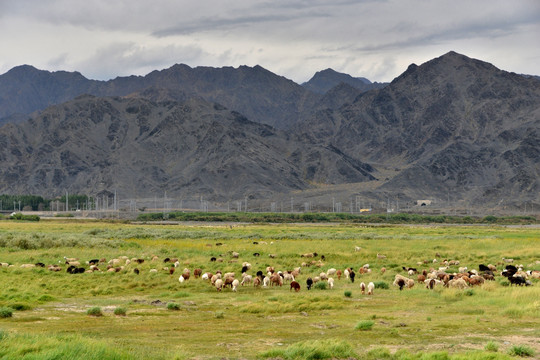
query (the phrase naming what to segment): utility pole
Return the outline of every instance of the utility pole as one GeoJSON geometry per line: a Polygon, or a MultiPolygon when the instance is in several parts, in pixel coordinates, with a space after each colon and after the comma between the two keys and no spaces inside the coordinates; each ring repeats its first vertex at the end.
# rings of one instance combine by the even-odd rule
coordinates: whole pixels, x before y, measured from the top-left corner
{"type": "Polygon", "coordinates": [[[68,191],[66,191],[66,211],[70,211],[67,209],[69,209],[68,202],[68,191]]]}

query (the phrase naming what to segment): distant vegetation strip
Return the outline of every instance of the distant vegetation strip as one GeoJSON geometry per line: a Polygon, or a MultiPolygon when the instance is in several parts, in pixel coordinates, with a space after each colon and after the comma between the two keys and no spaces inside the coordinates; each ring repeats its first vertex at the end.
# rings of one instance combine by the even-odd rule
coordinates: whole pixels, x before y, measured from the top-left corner
{"type": "Polygon", "coordinates": [[[401,213],[389,214],[363,214],[363,215],[344,213],[262,213],[240,212],[181,212],[159,213],[141,213],[136,219],[140,221],[160,221],[167,220],[176,221],[227,222],[272,223],[292,223],[296,222],[307,223],[328,222],[351,223],[359,223],[424,224],[438,223],[445,224],[498,224],[502,225],[513,224],[538,224],[539,222],[534,216],[510,216],[498,217],[491,215],[483,217],[463,216],[441,215],[428,215],[401,213]]]}

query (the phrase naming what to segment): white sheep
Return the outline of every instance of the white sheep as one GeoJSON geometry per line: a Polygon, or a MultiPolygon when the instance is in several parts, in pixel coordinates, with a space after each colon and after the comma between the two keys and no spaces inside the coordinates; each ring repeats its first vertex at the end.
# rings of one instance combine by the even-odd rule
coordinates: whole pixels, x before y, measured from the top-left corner
{"type": "Polygon", "coordinates": [[[181,275],[180,274],[179,281],[181,283],[183,283],[185,280],[185,278],[181,275]]]}
{"type": "Polygon", "coordinates": [[[201,277],[203,280],[207,280],[209,279],[209,275],[208,273],[204,273],[201,277]]]}
{"type": "Polygon", "coordinates": [[[330,289],[333,289],[334,285],[334,279],[330,277],[329,279],[328,277],[328,284],[330,289]]]}
{"type": "Polygon", "coordinates": [[[357,252],[361,251],[362,248],[359,246],[355,246],[355,252],[357,252]]]}
{"type": "Polygon", "coordinates": [[[35,264],[23,264],[19,267],[24,268],[34,268],[35,266],[35,264]]]}
{"type": "Polygon", "coordinates": [[[464,267],[459,267],[458,270],[459,273],[463,273],[467,272],[468,268],[466,266],[464,267]]]}
{"type": "Polygon", "coordinates": [[[364,282],[361,282],[360,285],[361,293],[364,294],[365,294],[366,286],[364,282]]]}
{"type": "Polygon", "coordinates": [[[293,275],[289,273],[287,273],[283,275],[283,280],[286,281],[290,282],[295,281],[295,279],[293,275]]]}
{"type": "Polygon", "coordinates": [[[328,278],[327,274],[323,272],[321,272],[319,276],[320,280],[327,280],[328,278]]]}
{"type": "Polygon", "coordinates": [[[236,292],[239,284],[240,283],[238,279],[235,279],[232,283],[232,291],[236,292]]]}
{"type": "Polygon", "coordinates": [[[156,269],[150,269],[149,272],[152,273],[156,273],[159,271],[156,269]]]}
{"type": "Polygon", "coordinates": [[[268,287],[270,283],[270,278],[271,277],[265,276],[263,280],[263,287],[268,287]]]}
{"type": "Polygon", "coordinates": [[[350,273],[348,269],[345,269],[344,272],[345,278],[348,279],[349,279],[349,277],[350,273]]]}
{"type": "Polygon", "coordinates": [[[244,284],[248,284],[252,283],[252,276],[250,275],[243,275],[243,278],[241,283],[242,287],[244,284]]]}
{"type": "Polygon", "coordinates": [[[330,269],[328,269],[326,274],[328,275],[326,276],[332,276],[336,274],[337,270],[338,269],[332,268],[330,269]]]}
{"type": "Polygon", "coordinates": [[[215,282],[214,286],[215,286],[217,291],[221,291],[223,287],[223,280],[219,279],[218,278],[215,282]]]}
{"type": "Polygon", "coordinates": [[[369,295],[373,295],[373,293],[375,286],[373,282],[370,282],[367,287],[368,291],[367,294],[369,295]]]}

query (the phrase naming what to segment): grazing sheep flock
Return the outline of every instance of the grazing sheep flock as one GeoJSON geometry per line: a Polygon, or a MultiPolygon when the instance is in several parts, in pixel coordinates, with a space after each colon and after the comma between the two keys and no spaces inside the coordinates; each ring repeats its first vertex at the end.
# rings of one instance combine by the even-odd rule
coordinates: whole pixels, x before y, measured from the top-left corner
{"type": "MultiPolygon", "coordinates": [[[[329,266],[324,272],[326,257],[315,252],[310,252],[299,255],[298,266],[288,269],[279,270],[273,265],[249,274],[253,267],[247,260],[240,265],[234,264],[242,258],[242,252],[231,251],[210,258],[209,263],[215,262],[232,264],[242,275],[238,279],[235,272],[223,273],[220,269],[213,273],[205,272],[200,268],[193,268],[193,277],[189,268],[184,268],[178,279],[179,283],[185,286],[192,278],[207,282],[219,292],[229,287],[233,293],[240,291],[239,285],[260,288],[270,288],[281,287],[285,284],[290,285],[290,290],[301,291],[301,283],[306,284],[306,290],[311,291],[318,282],[325,282],[330,291],[336,288],[344,275],[343,281],[353,283],[357,273],[362,279],[359,287],[362,294],[373,295],[376,287],[375,274],[382,276],[387,272],[395,270],[393,285],[401,290],[414,288],[415,284],[420,284],[427,289],[432,290],[437,287],[464,289],[474,286],[479,286],[500,276],[507,278],[510,286],[532,286],[531,279],[540,279],[540,271],[535,269],[525,270],[523,265],[512,265],[513,259],[502,258],[502,262],[498,263],[500,270],[493,264],[479,264],[477,270],[471,266],[461,266],[459,260],[435,259],[418,262],[415,266],[426,266],[422,269],[404,265],[400,268],[394,264],[387,263],[387,256],[378,253],[370,258],[380,266],[380,272],[373,272],[368,262],[358,268],[357,272],[353,266],[341,269],[329,266]]],[[[176,257],[167,257],[162,260],[157,255],[151,255],[146,258],[130,258],[122,256],[108,260],[101,258],[82,262],[78,259],[65,257],[56,264],[46,265],[42,263],[25,263],[18,266],[23,269],[46,268],[50,271],[62,271],[64,264],[66,273],[76,274],[100,272],[141,274],[142,263],[151,268],[145,271],[152,273],[161,273],[172,276],[180,265],[180,260],[176,257]]],[[[358,262],[368,260],[368,256],[362,254],[363,249],[355,245],[354,252],[358,262]]],[[[11,264],[0,263],[0,267],[15,267],[11,264]]],[[[258,260],[260,253],[249,254],[258,260]]]]}

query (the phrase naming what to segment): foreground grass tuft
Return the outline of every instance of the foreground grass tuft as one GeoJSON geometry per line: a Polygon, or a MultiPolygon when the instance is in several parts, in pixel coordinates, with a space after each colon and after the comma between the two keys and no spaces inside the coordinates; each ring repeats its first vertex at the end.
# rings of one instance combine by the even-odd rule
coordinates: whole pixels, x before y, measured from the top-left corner
{"type": "Polygon", "coordinates": [[[535,353],[533,349],[525,345],[513,345],[508,351],[509,354],[513,356],[528,357],[532,357],[536,354],[535,353]]]}
{"type": "Polygon", "coordinates": [[[103,316],[103,313],[100,307],[93,307],[87,310],[87,315],[92,316],[98,317],[103,316]]]}
{"type": "Polygon", "coordinates": [[[1,307],[0,310],[0,318],[9,318],[13,316],[13,310],[11,308],[5,307],[1,307]]]}
{"type": "Polygon", "coordinates": [[[318,340],[301,342],[293,344],[284,349],[279,348],[275,348],[261,354],[261,358],[281,358],[285,360],[302,359],[310,360],[321,359],[338,359],[357,358],[358,356],[354,351],[352,345],[346,341],[334,339],[329,339],[327,340],[318,340]]]}
{"type": "Polygon", "coordinates": [[[360,330],[364,331],[371,330],[374,324],[374,321],[368,320],[365,320],[358,322],[355,327],[356,330],[360,330]]]}

